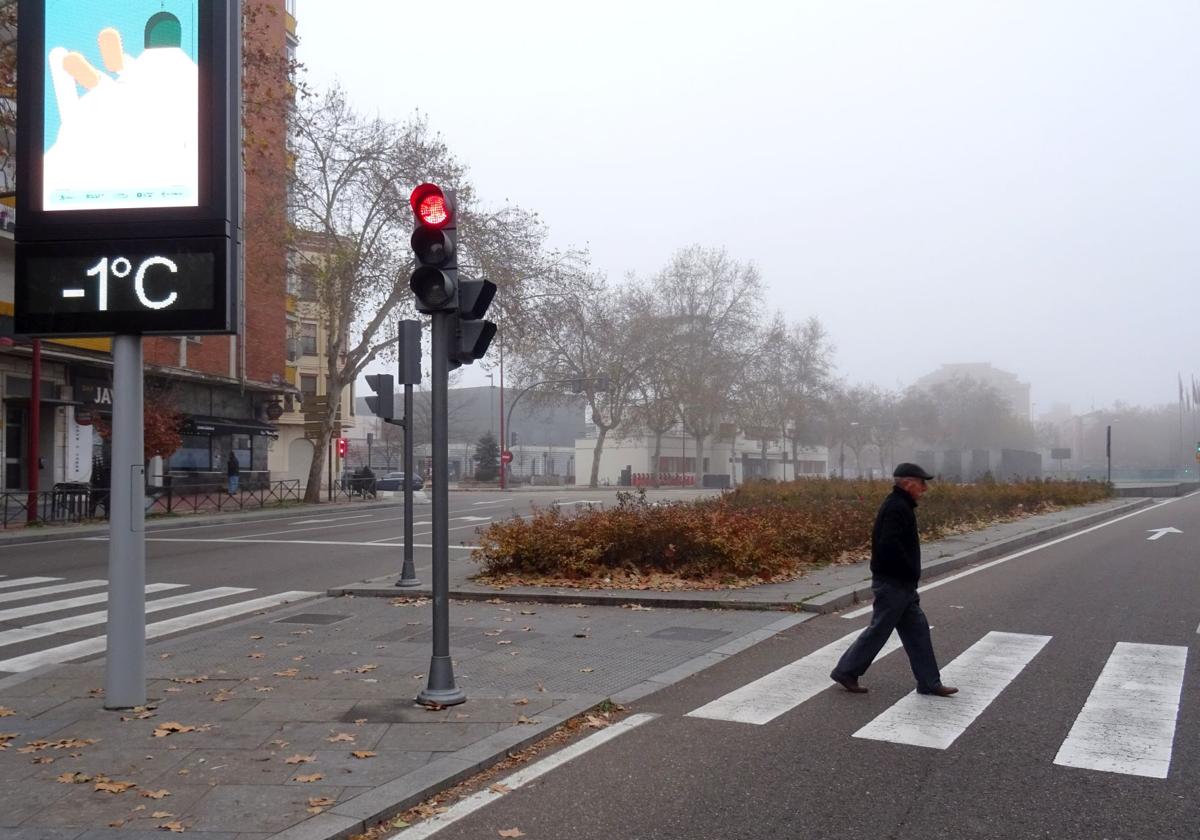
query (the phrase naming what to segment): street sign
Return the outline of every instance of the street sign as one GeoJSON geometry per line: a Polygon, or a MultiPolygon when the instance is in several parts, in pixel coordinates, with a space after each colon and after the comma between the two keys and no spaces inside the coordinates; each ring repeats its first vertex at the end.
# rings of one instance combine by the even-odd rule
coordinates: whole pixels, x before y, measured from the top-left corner
{"type": "Polygon", "coordinates": [[[500,456],[500,459],[503,464],[508,464],[512,462],[513,458],[513,453],[509,450],[503,450],[500,456]]]}
{"type": "Polygon", "coordinates": [[[64,3],[57,0],[20,0],[18,113],[16,262],[13,324],[18,333],[47,336],[230,333],[237,331],[241,188],[240,2],[164,3],[141,0],[90,0],[86,3],[64,3]]]}

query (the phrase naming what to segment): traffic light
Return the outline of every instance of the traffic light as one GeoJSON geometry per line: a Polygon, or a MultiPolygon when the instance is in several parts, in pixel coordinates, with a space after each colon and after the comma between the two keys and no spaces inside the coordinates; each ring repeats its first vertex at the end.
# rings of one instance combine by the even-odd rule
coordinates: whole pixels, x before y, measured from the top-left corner
{"type": "Polygon", "coordinates": [[[367,396],[365,400],[369,411],[380,419],[391,420],[394,416],[394,380],[391,374],[366,375],[367,384],[377,396],[367,396]]]}
{"type": "Polygon", "coordinates": [[[417,187],[411,195],[410,200],[416,224],[411,240],[416,266],[410,278],[410,287],[416,298],[416,307],[419,312],[429,313],[455,310],[458,306],[456,209],[453,195],[433,184],[425,183],[417,187]]]}
{"type": "Polygon", "coordinates": [[[486,280],[461,280],[459,284],[459,307],[457,316],[452,323],[451,337],[452,345],[449,349],[450,367],[455,368],[462,364],[469,364],[484,356],[497,331],[496,324],[481,319],[486,313],[495,295],[497,288],[494,283],[486,280]]]}
{"type": "Polygon", "coordinates": [[[348,451],[348,439],[340,437],[337,440],[337,453],[338,457],[343,458],[345,457],[348,451]]]}

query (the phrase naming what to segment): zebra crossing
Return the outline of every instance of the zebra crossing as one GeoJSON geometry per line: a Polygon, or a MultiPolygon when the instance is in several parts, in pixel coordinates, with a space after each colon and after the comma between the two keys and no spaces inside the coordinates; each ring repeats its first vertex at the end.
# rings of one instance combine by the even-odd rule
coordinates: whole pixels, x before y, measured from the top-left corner
{"type": "MultiPolygon", "coordinates": [[[[1169,776],[1188,651],[1187,646],[1122,643],[1116,643],[1053,761],[1055,765],[1162,779],[1169,776]]],[[[990,631],[942,668],[943,681],[961,690],[950,700],[910,692],[852,734],[852,738],[944,750],[953,745],[1052,640],[1051,636],[990,631]]],[[[685,714],[689,717],[763,726],[826,690],[840,690],[828,677],[839,656],[861,631],[855,631],[840,639],[685,714]]],[[[901,646],[894,634],[876,659],[889,655],[901,646]]]]}
{"type": "MultiPolygon", "coordinates": [[[[107,619],[107,581],[98,579],[65,582],[63,578],[33,576],[0,580],[0,674],[22,672],[50,664],[62,663],[104,652],[106,643],[104,629],[107,619]],[[95,630],[97,634],[80,639],[81,632],[95,630]],[[95,606],[102,608],[83,612],[79,610],[95,606]],[[25,646],[21,652],[12,650],[17,645],[25,646]],[[36,618],[41,620],[25,623],[21,620],[36,618]],[[30,643],[37,643],[37,649],[29,650],[30,643]]],[[[146,614],[174,611],[182,613],[146,625],[147,640],[195,628],[318,595],[315,591],[288,591],[246,599],[255,589],[241,587],[217,587],[192,589],[189,584],[161,582],[146,584],[146,614]],[[224,601],[218,605],[192,611],[187,608],[224,601]]]]}

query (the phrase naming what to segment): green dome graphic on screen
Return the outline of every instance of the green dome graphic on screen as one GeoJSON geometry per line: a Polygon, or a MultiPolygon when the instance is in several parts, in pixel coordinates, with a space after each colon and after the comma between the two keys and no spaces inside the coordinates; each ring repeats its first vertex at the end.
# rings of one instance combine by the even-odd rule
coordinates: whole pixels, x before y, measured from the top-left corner
{"type": "Polygon", "coordinates": [[[145,49],[155,48],[180,47],[182,40],[182,28],[180,22],[176,16],[168,12],[159,12],[149,18],[145,31],[145,49]]]}

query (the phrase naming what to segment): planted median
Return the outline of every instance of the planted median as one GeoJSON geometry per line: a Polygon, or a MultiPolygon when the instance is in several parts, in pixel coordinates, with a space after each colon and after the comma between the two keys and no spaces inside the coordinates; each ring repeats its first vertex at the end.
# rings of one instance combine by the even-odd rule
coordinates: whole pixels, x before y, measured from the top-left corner
{"type": "MultiPolygon", "coordinates": [[[[565,513],[556,508],[535,509],[531,516],[494,523],[483,532],[474,558],[482,564],[478,580],[497,586],[534,585],[636,589],[699,589],[732,588],[789,580],[818,567],[856,562],[869,556],[871,527],[879,506],[892,483],[829,479],[786,483],[754,482],[718,497],[687,502],[653,503],[641,492],[620,494],[617,505],[565,513]]],[[[1111,497],[1110,485],[1093,482],[1032,481],[1019,483],[936,484],[921,502],[918,514],[923,542],[927,542],[1031,515],[1099,501],[1111,497]]]]}

